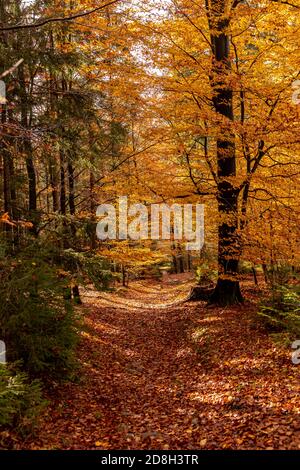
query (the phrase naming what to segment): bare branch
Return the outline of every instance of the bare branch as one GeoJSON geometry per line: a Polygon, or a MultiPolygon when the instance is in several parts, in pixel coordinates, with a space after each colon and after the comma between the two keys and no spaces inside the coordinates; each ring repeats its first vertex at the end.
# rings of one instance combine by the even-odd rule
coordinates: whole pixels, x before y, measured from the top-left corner
{"type": "Polygon", "coordinates": [[[0,79],[4,78],[8,75],[14,72],[24,61],[24,59],[20,59],[18,62],[9,69],[2,73],[2,75],[0,75],[0,79]]]}

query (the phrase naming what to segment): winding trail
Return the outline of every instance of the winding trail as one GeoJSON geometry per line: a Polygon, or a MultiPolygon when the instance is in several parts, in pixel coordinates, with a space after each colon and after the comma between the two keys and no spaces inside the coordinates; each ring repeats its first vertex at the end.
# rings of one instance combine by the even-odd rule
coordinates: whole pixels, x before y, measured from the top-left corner
{"type": "MultiPolygon", "coordinates": [[[[299,391],[300,367],[292,366],[289,352],[277,348],[254,319],[255,305],[254,300],[244,306],[231,309],[207,309],[202,302],[177,304],[190,289],[190,279],[171,277],[162,284],[146,281],[133,284],[128,291],[122,290],[113,294],[87,291],[84,296],[85,328],[78,353],[81,361],[80,381],[54,386],[50,396],[51,401],[37,434],[25,442],[25,448],[32,449],[209,449],[300,449],[300,412],[299,391]]],[[[24,449],[24,441],[18,445],[24,449]]]]}

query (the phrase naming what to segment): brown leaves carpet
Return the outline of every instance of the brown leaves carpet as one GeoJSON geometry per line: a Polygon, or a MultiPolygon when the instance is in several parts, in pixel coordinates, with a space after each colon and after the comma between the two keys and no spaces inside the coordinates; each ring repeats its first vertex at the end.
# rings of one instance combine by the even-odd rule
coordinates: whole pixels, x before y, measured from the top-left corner
{"type": "Polygon", "coordinates": [[[85,328],[78,353],[82,365],[77,382],[53,386],[49,397],[51,402],[35,435],[25,440],[15,442],[15,448],[32,449],[177,449],[183,450],[206,449],[300,449],[300,409],[299,392],[300,366],[292,365],[290,352],[276,346],[255,319],[255,298],[240,307],[221,309],[206,308],[204,303],[180,303],[190,289],[189,278],[170,277],[163,284],[147,281],[132,284],[130,288],[113,294],[86,291],[84,297],[85,328]]]}

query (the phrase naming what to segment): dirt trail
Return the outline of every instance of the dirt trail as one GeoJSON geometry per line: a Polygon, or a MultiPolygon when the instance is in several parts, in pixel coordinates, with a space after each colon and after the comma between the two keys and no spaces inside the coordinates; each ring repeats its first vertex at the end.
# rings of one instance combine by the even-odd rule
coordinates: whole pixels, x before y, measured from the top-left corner
{"type": "Polygon", "coordinates": [[[86,314],[86,327],[79,350],[82,366],[80,382],[54,387],[51,396],[53,401],[36,436],[26,442],[25,447],[39,449],[214,449],[300,449],[299,367],[292,366],[289,354],[276,348],[261,328],[253,320],[254,306],[249,303],[242,307],[231,309],[207,309],[203,303],[178,304],[178,300],[185,297],[190,287],[190,280],[174,277],[161,285],[148,281],[133,284],[129,290],[112,294],[87,291],[84,297],[84,310],[86,314]]]}

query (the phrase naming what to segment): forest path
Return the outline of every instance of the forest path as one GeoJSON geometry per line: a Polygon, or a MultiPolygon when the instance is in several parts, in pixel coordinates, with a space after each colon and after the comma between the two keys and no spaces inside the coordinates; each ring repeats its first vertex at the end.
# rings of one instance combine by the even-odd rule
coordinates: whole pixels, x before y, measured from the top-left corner
{"type": "Polygon", "coordinates": [[[209,309],[201,302],[178,304],[179,300],[185,298],[190,288],[190,280],[186,277],[171,277],[161,284],[150,281],[133,283],[128,290],[121,290],[116,293],[98,293],[88,290],[83,297],[86,326],[78,352],[82,366],[79,383],[69,383],[54,387],[50,397],[52,402],[43,418],[43,422],[36,436],[25,443],[27,449],[200,449],[257,449],[261,448],[284,449],[300,449],[299,367],[293,366],[289,354],[275,347],[270,339],[254,320],[254,303],[230,309],[209,309]]]}

